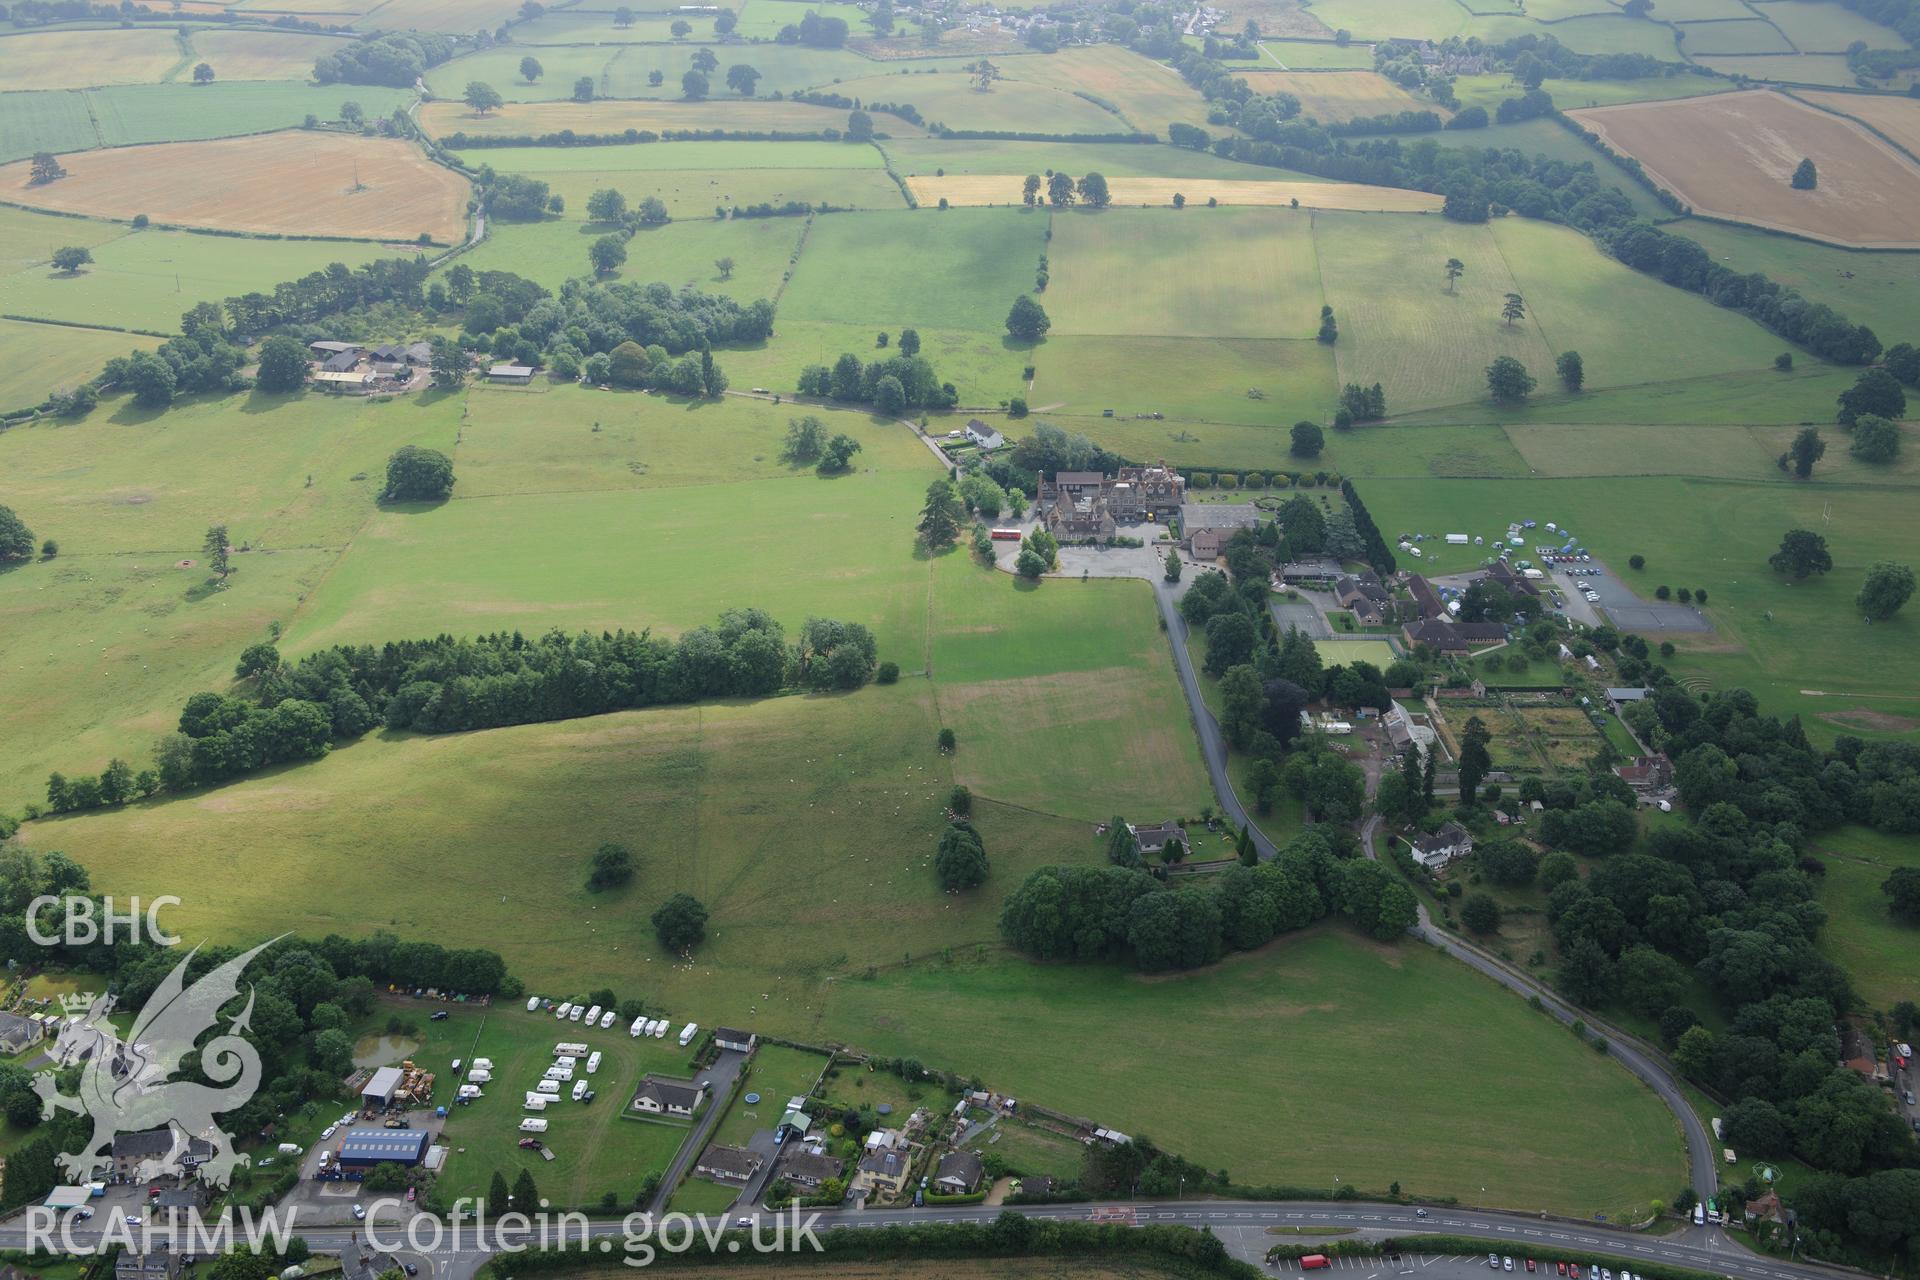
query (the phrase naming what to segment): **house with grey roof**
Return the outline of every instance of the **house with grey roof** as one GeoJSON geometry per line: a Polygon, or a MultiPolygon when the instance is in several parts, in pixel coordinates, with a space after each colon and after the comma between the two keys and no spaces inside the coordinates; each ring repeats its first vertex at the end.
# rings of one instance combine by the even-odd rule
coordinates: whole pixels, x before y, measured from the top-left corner
{"type": "Polygon", "coordinates": [[[933,1178],[933,1187],[942,1194],[959,1195],[970,1194],[979,1188],[984,1172],[984,1165],[980,1157],[968,1152],[952,1152],[942,1157],[933,1178]]]}
{"type": "Polygon", "coordinates": [[[671,1080],[649,1074],[643,1078],[632,1099],[631,1108],[645,1113],[683,1118],[691,1117],[704,1099],[705,1085],[692,1082],[671,1080]]]}

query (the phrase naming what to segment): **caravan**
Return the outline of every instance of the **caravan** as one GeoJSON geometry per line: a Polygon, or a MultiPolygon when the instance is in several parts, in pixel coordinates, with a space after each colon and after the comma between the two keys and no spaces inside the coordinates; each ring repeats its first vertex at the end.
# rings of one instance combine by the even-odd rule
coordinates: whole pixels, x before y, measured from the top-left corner
{"type": "Polygon", "coordinates": [[[588,1009],[585,1015],[585,1020],[588,1025],[597,1024],[601,1016],[602,1010],[602,1006],[595,1004],[588,1009]]]}
{"type": "Polygon", "coordinates": [[[537,1092],[527,1092],[524,1097],[523,1105],[526,1110],[538,1112],[544,1110],[550,1101],[549,1097],[537,1092]]]}
{"type": "Polygon", "coordinates": [[[591,1074],[596,1073],[602,1060],[602,1055],[598,1050],[589,1055],[585,1065],[585,1070],[587,1074],[591,1074]]]}
{"type": "Polygon", "coordinates": [[[540,997],[536,995],[528,997],[526,1008],[528,1012],[538,1012],[540,1005],[540,997]]]}
{"type": "Polygon", "coordinates": [[[588,1082],[581,1080],[574,1083],[571,1093],[572,1101],[577,1102],[582,1101],[586,1094],[588,1089],[588,1082]]]}
{"type": "Polygon", "coordinates": [[[542,1079],[536,1086],[535,1092],[552,1097],[558,1097],[561,1087],[559,1081],[552,1079],[542,1079]]]}
{"type": "Polygon", "coordinates": [[[698,1024],[690,1021],[682,1028],[678,1038],[679,1045],[684,1048],[692,1042],[698,1030],[698,1024]]]}
{"type": "Polygon", "coordinates": [[[529,1117],[521,1121],[519,1127],[522,1131],[534,1133],[542,1133],[547,1131],[549,1123],[545,1118],[529,1117]]]}
{"type": "Polygon", "coordinates": [[[555,1015],[557,1020],[566,1020],[574,1007],[569,1003],[564,1002],[555,1007],[555,1015]]]}
{"type": "Polygon", "coordinates": [[[651,1026],[650,1021],[642,1017],[636,1017],[632,1023],[629,1030],[630,1037],[638,1038],[651,1026]]]}

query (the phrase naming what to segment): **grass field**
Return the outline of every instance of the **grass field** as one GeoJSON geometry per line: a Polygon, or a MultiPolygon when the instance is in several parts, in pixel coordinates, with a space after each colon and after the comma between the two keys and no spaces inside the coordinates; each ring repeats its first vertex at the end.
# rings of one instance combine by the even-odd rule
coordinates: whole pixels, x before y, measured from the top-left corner
{"type": "MultiPolygon", "coordinates": [[[[916,327],[922,340],[922,355],[932,363],[942,382],[954,382],[962,405],[991,405],[1024,392],[1024,366],[1045,354],[1045,345],[1031,349],[1010,339],[1003,331],[974,328],[928,328],[903,321],[901,327],[916,327]]],[[[788,320],[784,306],[775,339],[758,347],[727,352],[726,365],[736,387],[763,386],[772,390],[791,391],[806,365],[831,364],[843,353],[853,353],[870,360],[877,351],[877,329],[860,324],[788,320]]]]}
{"type": "Polygon", "coordinates": [[[1051,279],[1045,298],[1054,333],[1256,338],[1308,338],[1318,329],[1322,296],[1309,214],[1293,210],[1117,210],[1054,217],[1049,256],[1051,279]],[[1189,251],[1174,255],[1164,251],[1183,240],[1189,251]]]}
{"type": "Polygon", "coordinates": [[[1200,973],[1157,979],[1096,967],[1038,967],[1000,963],[925,964],[834,987],[824,1021],[873,1051],[949,1061],[960,1072],[990,1073],[997,1086],[1043,1106],[1096,1097],[1098,1122],[1146,1133],[1175,1150],[1206,1150],[1241,1183],[1331,1184],[1334,1176],[1368,1190],[1396,1180],[1412,1195],[1432,1185],[1468,1186],[1483,1203],[1615,1214],[1665,1193],[1681,1171],[1680,1144],[1668,1113],[1622,1071],[1492,985],[1460,974],[1441,957],[1420,947],[1383,948],[1330,928],[1290,937],[1200,973]],[[1422,1023],[1432,1084],[1412,1114],[1377,1105],[1397,1088],[1404,1063],[1362,1047],[1403,1034],[1409,1019],[1422,1023]],[[1163,1058],[1210,1082],[1206,1090],[1150,1096],[1124,1085],[1146,1061],[1163,1058]],[[1090,1057],[1076,1050],[1081,1036],[1098,1038],[1107,1050],[1090,1057]],[[1542,1125],[1553,1129],[1555,1142],[1536,1141],[1542,1125]],[[1097,1028],[1127,1027],[1119,1042],[1097,1028]],[[928,1007],[943,1010],[938,1020],[914,1016],[928,1007]],[[1285,1145],[1269,1140],[1276,1128],[1288,1133],[1285,1145]]]}
{"type": "Polygon", "coordinates": [[[1872,247],[1920,247],[1906,210],[1920,195],[1920,166],[1853,123],[1772,92],[1752,91],[1672,102],[1633,105],[1576,112],[1575,117],[1618,149],[1639,159],[1651,176],[1701,212],[1850,245],[1872,247]],[[1802,158],[1819,155],[1820,182],[1816,191],[1793,191],[1787,180],[1802,158]]]}
{"type": "Polygon", "coordinates": [[[1497,408],[1484,400],[1396,417],[1396,424],[1428,426],[1469,423],[1646,424],[1764,425],[1823,421],[1832,414],[1835,398],[1858,377],[1847,369],[1801,361],[1795,369],[1784,373],[1768,369],[1696,377],[1663,383],[1639,384],[1572,394],[1552,389],[1550,381],[1522,407],[1497,408]]]}
{"type": "Polygon", "coordinates": [[[261,8],[275,7],[283,3],[314,4],[345,3],[364,10],[363,26],[377,30],[399,30],[411,29],[457,33],[496,28],[518,12],[519,7],[510,0],[386,0],[369,4],[364,0],[262,0],[261,8]]]}
{"type": "Polygon", "coordinates": [[[6,90],[48,90],[119,84],[157,83],[188,56],[171,28],[150,26],[142,28],[103,30],[72,30],[9,35],[0,40],[0,64],[6,90]]]}
{"type": "Polygon", "coordinates": [[[847,23],[850,34],[867,34],[873,29],[866,23],[867,12],[856,5],[829,1],[810,5],[795,0],[747,0],[740,7],[736,33],[740,38],[773,40],[784,27],[797,24],[810,8],[824,17],[838,17],[847,23]]]}
{"type": "Polygon", "coordinates": [[[0,321],[0,374],[0,412],[27,408],[41,403],[52,390],[70,388],[97,375],[107,360],[136,348],[152,348],[159,340],[107,331],[0,321]]]}
{"type": "Polygon", "coordinates": [[[1373,52],[1371,44],[1353,43],[1343,46],[1332,42],[1310,41],[1291,41],[1267,39],[1260,46],[1270,62],[1283,70],[1294,69],[1335,70],[1339,69],[1370,70],[1373,65],[1373,52]]]}
{"type": "Polygon", "coordinates": [[[201,301],[212,301],[294,279],[338,261],[355,266],[392,252],[377,245],[360,242],[258,240],[149,229],[128,232],[92,248],[95,261],[73,275],[57,272],[43,262],[6,276],[7,309],[15,315],[86,324],[112,324],[167,333],[176,332],[182,313],[201,301]]]}
{"type": "Polygon", "coordinates": [[[1170,121],[1207,127],[1208,106],[1204,98],[1167,65],[1140,56],[1119,45],[1103,44],[1065,49],[1054,55],[1006,59],[1002,68],[1008,79],[1091,96],[1111,105],[1135,129],[1164,137],[1170,121]]]}
{"type": "Polygon", "coordinates": [[[1862,997],[1872,1006],[1885,1009],[1898,1000],[1912,998],[1911,954],[1920,937],[1920,930],[1895,918],[1880,887],[1894,869],[1920,866],[1920,851],[1911,839],[1902,839],[1864,827],[1851,826],[1817,836],[1813,842],[1826,873],[1815,881],[1821,903],[1831,915],[1822,937],[1822,949],[1846,970],[1862,997]]]}
{"type": "Polygon", "coordinates": [[[1303,116],[1313,117],[1324,123],[1341,123],[1357,118],[1413,110],[1429,110],[1445,118],[1452,113],[1430,101],[1418,98],[1372,70],[1295,72],[1271,70],[1244,77],[1259,93],[1289,93],[1301,100],[1303,116]]]}
{"type": "Polygon", "coordinates": [[[1755,80],[1799,84],[1850,86],[1855,83],[1855,77],[1844,56],[1831,54],[1793,54],[1781,56],[1701,56],[1696,60],[1702,65],[1730,76],[1743,75],[1755,80]]]}
{"type": "Polygon", "coordinates": [[[1792,43],[1773,23],[1759,19],[1695,23],[1680,26],[1683,48],[1690,54],[1709,55],[1754,54],[1788,54],[1796,52],[1792,43]]]}
{"type": "Polygon", "coordinates": [[[1284,428],[1305,417],[1326,417],[1337,393],[1332,352],[1313,340],[1200,339],[1175,337],[1084,337],[1052,336],[1033,353],[1037,373],[1029,401],[1043,412],[1088,418],[1072,426],[1118,449],[1124,447],[1127,456],[1200,458],[1221,463],[1274,464],[1285,452],[1284,428]],[[1249,454],[1216,455],[1213,445],[1221,443],[1217,423],[1257,428],[1249,454]],[[1167,414],[1169,421],[1123,422],[1131,414],[1167,414]],[[1178,380],[1166,377],[1169,368],[1182,371],[1178,380]],[[1105,409],[1114,409],[1115,419],[1102,418],[1105,409]]]}
{"type": "Polygon", "coordinates": [[[44,185],[32,185],[28,160],[0,168],[0,198],[49,209],[124,220],[143,212],[157,222],[255,233],[408,240],[424,233],[445,244],[463,237],[469,184],[453,171],[431,162],[409,141],[359,138],[341,134],[302,132],[195,142],[130,147],[66,157],[68,176],[44,185]]]}
{"type": "Polygon", "coordinates": [[[963,329],[999,334],[1013,298],[1032,289],[1048,223],[1045,213],[958,209],[946,211],[832,214],[817,218],[780,309],[782,319],[858,324],[871,328],[923,327],[963,329]]]}
{"type": "MultiPolygon", "coordinates": [[[[1129,144],[1076,144],[919,138],[890,140],[882,145],[900,173],[910,176],[980,174],[993,175],[1042,173],[1051,168],[1077,175],[1093,170],[1109,178],[1162,177],[1267,180],[1276,172],[1183,148],[1129,144]]],[[[1020,200],[1017,184],[1012,199],[1020,200]]]]}
{"type": "MultiPolygon", "coordinates": [[[[690,67],[695,45],[677,44],[623,44],[604,48],[546,46],[537,54],[545,73],[534,83],[522,78],[519,67],[527,51],[503,46],[462,56],[430,70],[425,79],[434,95],[458,102],[467,83],[477,80],[492,84],[509,103],[557,102],[571,98],[576,78],[593,78],[599,98],[678,99],[682,93],[681,77],[690,67]],[[650,72],[661,71],[662,84],[651,85],[650,72]]],[[[785,45],[765,44],[750,46],[730,46],[720,52],[720,72],[711,78],[713,98],[731,97],[723,78],[725,69],[738,61],[754,67],[763,74],[755,89],[760,96],[831,85],[870,75],[874,64],[844,50],[824,50],[785,45]]],[[[870,94],[836,90],[879,100],[902,100],[896,89],[870,94]]],[[[843,125],[846,112],[838,112],[843,125]]]]}
{"type": "MultiPolygon", "coordinates": [[[[662,280],[677,289],[686,285],[745,301],[775,296],[805,224],[798,218],[772,219],[683,221],[641,231],[628,245],[628,263],[607,279],[642,283],[662,280]],[[732,277],[723,280],[715,263],[724,256],[734,259],[732,277]]],[[[476,270],[511,270],[556,291],[568,280],[587,271],[587,247],[607,229],[582,222],[556,220],[533,224],[502,224],[491,227],[486,242],[457,259],[476,270]]]]}
{"type": "MultiPolygon", "coordinates": [[[[296,127],[310,114],[332,120],[346,95],[341,86],[320,88],[291,82],[216,82],[210,85],[172,84],[130,85],[87,90],[6,93],[0,117],[0,162],[23,158],[43,149],[63,153],[103,146],[222,137],[296,127]]],[[[384,115],[413,96],[401,90],[369,86],[351,86],[351,94],[372,118],[384,115]]]]}
{"type": "MultiPolygon", "coordinates": [[[[1730,87],[1725,81],[1698,75],[1684,74],[1632,80],[1548,80],[1542,86],[1563,109],[1579,106],[1593,106],[1690,97],[1725,91],[1730,87]]],[[[1492,74],[1455,77],[1455,93],[1463,107],[1478,105],[1493,113],[1501,101],[1522,94],[1524,88],[1505,75],[1492,74]]],[[[1585,158],[1599,161],[1598,154],[1580,147],[1585,158]]],[[[1471,133],[1462,136],[1475,139],[1483,135],[1471,133]]],[[[1554,132],[1565,132],[1545,121],[1554,132]]]]}
{"type": "MultiPolygon", "coordinates": [[[[1413,190],[1357,184],[1261,179],[1244,180],[1199,178],[1121,177],[1108,180],[1113,205],[1170,208],[1174,194],[1182,194],[1189,205],[1204,205],[1209,198],[1227,206],[1286,207],[1296,205],[1308,208],[1401,212],[1438,210],[1441,197],[1413,190]]],[[[1021,205],[1023,174],[1009,173],[994,175],[915,176],[907,180],[921,205],[936,205],[942,197],[957,206],[1021,205]]]]}
{"type": "Polygon", "coordinates": [[[1862,41],[1872,48],[1901,48],[1903,43],[1899,35],[1837,3],[1826,3],[1813,0],[1756,0],[1754,7],[1788,37],[1798,51],[1806,53],[1843,53],[1855,41],[1862,41]]]}
{"type": "Polygon", "coordinates": [[[1760,271],[1777,282],[1792,287],[1811,300],[1829,305],[1856,323],[1866,323],[1889,344],[1906,339],[1899,335],[1920,332],[1920,253],[1854,251],[1741,227],[1691,220],[1664,228],[1700,242],[1715,259],[1736,271],[1760,271]]]}
{"type": "MultiPolygon", "coordinates": [[[[1032,131],[1037,129],[1060,134],[1110,134],[1127,132],[1130,125],[1117,114],[1064,88],[1010,78],[998,82],[989,93],[974,89],[970,77],[956,67],[931,74],[893,74],[846,79],[827,87],[834,92],[863,100],[913,104],[927,122],[957,129],[1032,131]]],[[[1136,123],[1145,132],[1164,133],[1167,121],[1136,123]]],[[[876,127],[892,132],[892,116],[876,117],[876,127]]]]}
{"type": "MultiPolygon", "coordinates": [[[[418,118],[428,133],[437,137],[459,132],[474,136],[535,136],[571,129],[580,134],[619,133],[630,129],[653,132],[712,130],[751,132],[814,132],[845,129],[847,112],[790,101],[750,100],[710,100],[702,102],[597,101],[589,104],[557,103],[514,104],[480,117],[459,101],[438,101],[424,104],[418,118]]],[[[883,116],[884,125],[875,127],[896,137],[923,137],[923,131],[893,116],[883,116]]]]}

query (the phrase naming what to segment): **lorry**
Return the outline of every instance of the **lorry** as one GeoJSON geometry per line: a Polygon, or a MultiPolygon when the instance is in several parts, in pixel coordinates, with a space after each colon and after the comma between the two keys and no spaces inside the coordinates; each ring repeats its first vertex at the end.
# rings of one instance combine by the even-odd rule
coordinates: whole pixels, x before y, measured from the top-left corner
{"type": "Polygon", "coordinates": [[[679,1034],[678,1040],[680,1047],[686,1047],[692,1042],[698,1030],[698,1023],[690,1022],[684,1026],[679,1034]]]}
{"type": "Polygon", "coordinates": [[[520,1130],[527,1132],[540,1133],[547,1131],[549,1123],[545,1118],[537,1117],[523,1118],[519,1125],[520,1130]]]}

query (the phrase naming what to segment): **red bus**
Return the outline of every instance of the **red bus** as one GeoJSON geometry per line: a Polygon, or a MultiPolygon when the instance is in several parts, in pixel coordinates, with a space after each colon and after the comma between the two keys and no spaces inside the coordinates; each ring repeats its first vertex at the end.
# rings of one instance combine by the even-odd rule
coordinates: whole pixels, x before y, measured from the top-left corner
{"type": "Polygon", "coordinates": [[[1020,541],[1023,537],[1021,530],[1014,528],[993,528],[990,535],[992,540],[999,540],[1020,541]]]}

